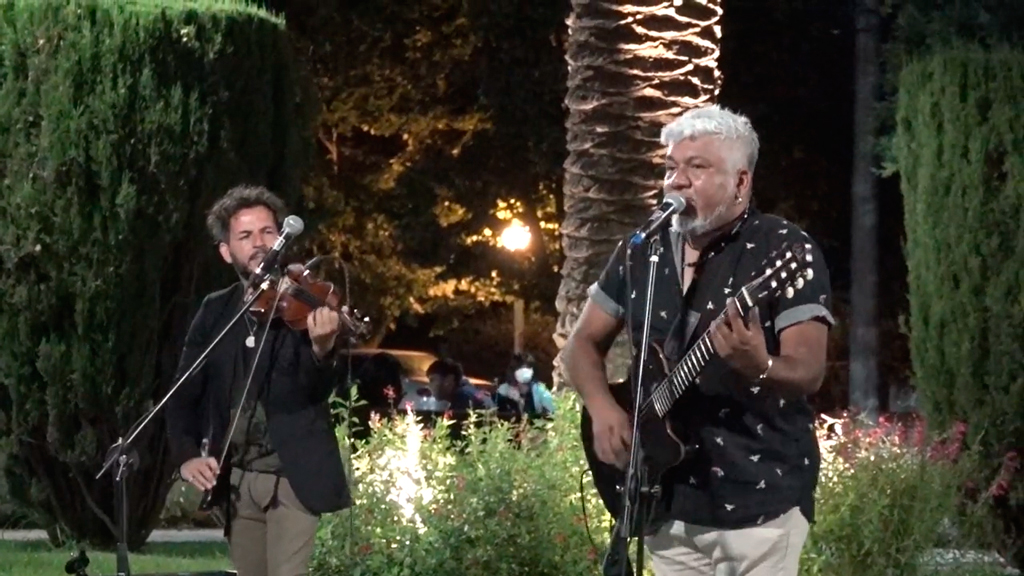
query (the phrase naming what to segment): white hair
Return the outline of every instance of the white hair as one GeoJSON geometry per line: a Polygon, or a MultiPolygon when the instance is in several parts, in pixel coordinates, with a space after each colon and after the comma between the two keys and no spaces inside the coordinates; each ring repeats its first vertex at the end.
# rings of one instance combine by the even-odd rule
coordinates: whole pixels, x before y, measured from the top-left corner
{"type": "Polygon", "coordinates": [[[747,170],[753,173],[758,158],[759,142],[757,134],[748,118],[718,105],[710,105],[689,110],[662,128],[661,144],[670,146],[682,140],[710,135],[733,141],[739,144],[745,153],[747,170]]]}

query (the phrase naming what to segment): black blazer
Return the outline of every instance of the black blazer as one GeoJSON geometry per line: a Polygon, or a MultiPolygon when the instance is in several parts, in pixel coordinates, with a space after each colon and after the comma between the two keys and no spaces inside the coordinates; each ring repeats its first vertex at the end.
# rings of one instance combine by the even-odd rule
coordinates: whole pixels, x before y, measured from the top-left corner
{"type": "MultiPolygon", "coordinates": [[[[349,508],[352,503],[327,401],[337,382],[333,361],[316,362],[307,332],[291,330],[277,319],[271,323],[248,393],[257,394],[265,410],[270,440],[282,464],[283,472],[301,503],[315,515],[349,508]]],[[[176,470],[188,459],[200,456],[200,444],[203,438],[210,438],[210,456],[218,457],[230,423],[231,392],[236,379],[247,377],[249,367],[242,360],[241,343],[248,334],[244,318],[240,318],[208,355],[204,363],[168,401],[166,417],[171,457],[176,470]]],[[[207,295],[188,330],[175,381],[186,372],[230,321],[243,303],[244,286],[238,282],[232,287],[207,295]]],[[[227,462],[221,472],[222,481],[230,472],[227,462]]],[[[262,325],[256,332],[258,348],[263,329],[262,325]]]]}

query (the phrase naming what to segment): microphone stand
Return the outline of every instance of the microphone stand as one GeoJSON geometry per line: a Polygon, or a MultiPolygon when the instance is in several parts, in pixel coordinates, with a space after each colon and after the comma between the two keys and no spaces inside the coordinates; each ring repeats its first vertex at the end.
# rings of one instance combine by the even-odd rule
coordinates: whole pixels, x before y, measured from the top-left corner
{"type": "Polygon", "coordinates": [[[130,576],[127,540],[128,518],[127,477],[138,465],[138,455],[136,450],[131,447],[132,442],[185,381],[203,364],[209,354],[241,316],[247,312],[254,301],[269,287],[272,277],[268,273],[257,283],[252,283],[255,287],[252,295],[248,297],[235,315],[186,372],[157,404],[129,429],[128,438],[121,438],[108,449],[104,465],[95,478],[98,479],[116,464],[114,479],[116,496],[115,505],[118,543],[116,549],[116,576],[130,576]]]}
{"type": "MultiPolygon", "coordinates": [[[[636,532],[636,574],[643,574],[644,540],[648,510],[644,510],[650,498],[660,496],[661,486],[648,486],[648,479],[641,461],[642,457],[640,442],[640,409],[644,401],[643,381],[648,352],[656,269],[662,250],[660,235],[651,235],[648,245],[648,269],[641,342],[636,369],[633,373],[634,396],[632,410],[631,450],[624,485],[618,488],[623,497],[623,506],[614,528],[611,546],[604,563],[605,576],[611,576],[618,565],[620,576],[629,576],[633,574],[628,556],[629,538],[636,532]]],[[[626,253],[627,311],[627,325],[632,339],[632,315],[633,297],[631,265],[633,247],[644,244],[647,238],[637,233],[630,240],[626,253]]]]}

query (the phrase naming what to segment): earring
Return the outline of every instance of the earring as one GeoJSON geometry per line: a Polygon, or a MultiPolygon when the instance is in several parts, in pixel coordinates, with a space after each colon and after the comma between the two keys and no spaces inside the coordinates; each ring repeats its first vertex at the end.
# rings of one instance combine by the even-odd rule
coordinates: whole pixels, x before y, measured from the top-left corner
{"type": "Polygon", "coordinates": [[[742,196],[738,194],[735,198],[735,202],[737,205],[741,203],[742,201],[742,196]]]}

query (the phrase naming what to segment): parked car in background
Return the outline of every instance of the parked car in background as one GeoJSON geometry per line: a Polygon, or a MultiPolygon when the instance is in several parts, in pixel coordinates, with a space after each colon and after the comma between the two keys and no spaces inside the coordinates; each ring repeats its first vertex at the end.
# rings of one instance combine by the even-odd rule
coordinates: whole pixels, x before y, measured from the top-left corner
{"type": "MultiPolygon", "coordinates": [[[[434,396],[434,391],[430,388],[427,373],[429,366],[439,358],[435,355],[422,350],[376,349],[356,349],[342,352],[338,360],[341,374],[338,391],[346,389],[350,376],[357,388],[359,397],[373,407],[390,405],[395,408],[404,407],[406,401],[421,409],[426,399],[434,396]],[[389,388],[395,392],[391,396],[385,391],[389,388]]],[[[466,375],[466,379],[474,386],[493,395],[495,383],[478,377],[466,375]]]]}

